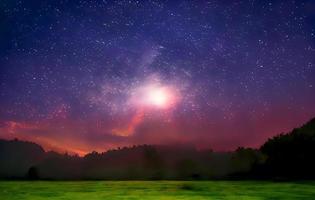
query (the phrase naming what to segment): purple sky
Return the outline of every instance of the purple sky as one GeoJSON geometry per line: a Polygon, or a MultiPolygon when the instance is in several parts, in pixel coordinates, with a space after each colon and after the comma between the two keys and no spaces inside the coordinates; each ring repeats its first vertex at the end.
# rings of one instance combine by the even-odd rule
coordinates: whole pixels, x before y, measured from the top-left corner
{"type": "Polygon", "coordinates": [[[230,150],[240,146],[259,147],[267,138],[301,125],[315,116],[315,1],[302,1],[191,1],[78,1],[69,0],[59,1],[25,1],[5,0],[0,2],[0,138],[16,138],[34,141],[49,149],[72,152],[82,155],[93,150],[102,151],[120,146],[139,144],[192,144],[200,148],[212,148],[216,150],[230,150]]]}

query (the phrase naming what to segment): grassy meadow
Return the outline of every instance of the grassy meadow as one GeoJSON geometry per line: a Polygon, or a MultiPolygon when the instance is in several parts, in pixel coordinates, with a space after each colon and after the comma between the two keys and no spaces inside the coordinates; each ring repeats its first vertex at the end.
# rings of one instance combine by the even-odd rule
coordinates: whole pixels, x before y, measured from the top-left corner
{"type": "Polygon", "coordinates": [[[290,182],[290,183],[242,181],[202,181],[198,182],[194,181],[75,181],[54,182],[44,181],[36,181],[32,182],[26,181],[0,181],[0,200],[44,200],[48,199],[55,200],[82,200],[141,199],[148,199],[152,200],[159,199],[165,200],[180,199],[186,200],[203,199],[236,200],[282,200],[304,199],[315,200],[315,182],[290,182]]]}

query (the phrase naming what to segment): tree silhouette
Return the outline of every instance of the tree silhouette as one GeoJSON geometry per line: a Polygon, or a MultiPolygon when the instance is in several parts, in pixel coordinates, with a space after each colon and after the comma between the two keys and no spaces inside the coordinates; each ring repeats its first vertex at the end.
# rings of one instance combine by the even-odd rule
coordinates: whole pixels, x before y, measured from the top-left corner
{"type": "Polygon", "coordinates": [[[267,155],[266,168],[271,176],[281,178],[302,178],[304,179],[315,178],[315,170],[314,172],[315,164],[315,118],[306,124],[299,128],[294,129],[294,130],[287,134],[281,134],[270,139],[263,145],[260,149],[263,153],[267,155]]]}
{"type": "Polygon", "coordinates": [[[30,167],[29,171],[28,169],[28,174],[27,175],[28,179],[33,180],[38,180],[40,178],[38,170],[35,166],[31,166],[33,167],[30,167]]]}

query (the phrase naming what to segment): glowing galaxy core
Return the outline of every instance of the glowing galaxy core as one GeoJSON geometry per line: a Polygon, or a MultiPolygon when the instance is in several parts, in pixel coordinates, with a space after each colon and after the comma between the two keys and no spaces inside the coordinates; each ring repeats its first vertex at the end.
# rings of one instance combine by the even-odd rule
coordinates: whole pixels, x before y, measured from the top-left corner
{"type": "Polygon", "coordinates": [[[163,111],[163,116],[169,119],[170,114],[179,102],[180,98],[180,93],[178,89],[172,84],[163,83],[160,79],[153,75],[145,81],[140,85],[132,87],[129,99],[129,105],[134,111],[134,115],[130,119],[126,126],[122,128],[116,128],[112,129],[111,134],[118,136],[130,136],[134,134],[136,129],[143,121],[147,116],[159,111],[163,111]]]}
{"type": "Polygon", "coordinates": [[[168,99],[169,101],[169,97],[167,93],[164,88],[153,88],[152,90],[148,92],[148,101],[154,105],[158,106],[159,107],[165,107],[167,104],[168,99]]]}
{"type": "Polygon", "coordinates": [[[162,81],[158,79],[152,79],[152,78],[147,81],[143,82],[142,85],[137,86],[132,90],[130,98],[131,105],[138,109],[143,109],[147,111],[153,109],[163,109],[161,110],[175,108],[176,104],[179,103],[180,98],[180,94],[178,90],[176,89],[175,85],[164,83],[162,83],[162,81]]]}
{"type": "Polygon", "coordinates": [[[157,108],[163,109],[170,108],[175,102],[175,93],[172,89],[165,86],[149,85],[150,86],[146,86],[143,90],[142,100],[141,101],[147,106],[154,106],[157,108]]]}

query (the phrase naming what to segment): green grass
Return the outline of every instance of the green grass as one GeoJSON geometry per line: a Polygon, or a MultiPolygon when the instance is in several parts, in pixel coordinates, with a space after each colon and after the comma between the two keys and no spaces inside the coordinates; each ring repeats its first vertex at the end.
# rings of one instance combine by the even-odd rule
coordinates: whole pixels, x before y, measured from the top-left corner
{"type": "Polygon", "coordinates": [[[0,181],[0,200],[44,200],[48,199],[55,200],[74,200],[78,199],[87,200],[93,200],[140,199],[159,199],[163,200],[180,199],[194,200],[199,199],[239,200],[282,200],[304,199],[315,200],[315,182],[280,183],[268,182],[238,181],[204,181],[200,182],[182,181],[96,181],[60,182],[38,181],[33,182],[23,181],[0,181]]]}

